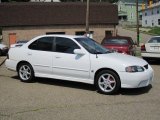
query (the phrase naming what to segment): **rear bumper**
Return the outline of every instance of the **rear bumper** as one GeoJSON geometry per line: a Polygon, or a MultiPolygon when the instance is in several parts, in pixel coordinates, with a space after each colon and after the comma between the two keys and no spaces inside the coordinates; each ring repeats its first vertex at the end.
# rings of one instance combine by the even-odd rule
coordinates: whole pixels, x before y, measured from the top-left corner
{"type": "Polygon", "coordinates": [[[160,53],[150,52],[141,52],[141,56],[145,58],[160,58],[160,53]]]}
{"type": "Polygon", "coordinates": [[[14,60],[6,59],[5,64],[7,68],[11,70],[16,71],[16,67],[18,62],[14,60]]]}

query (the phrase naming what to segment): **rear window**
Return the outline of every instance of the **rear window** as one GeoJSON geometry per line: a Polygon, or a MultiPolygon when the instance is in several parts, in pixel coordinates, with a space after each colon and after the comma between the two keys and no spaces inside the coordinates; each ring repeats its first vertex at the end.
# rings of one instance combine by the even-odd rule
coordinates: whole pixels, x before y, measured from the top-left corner
{"type": "Polygon", "coordinates": [[[148,42],[149,43],[160,43],[160,37],[153,37],[155,38],[151,38],[148,42]]]}
{"type": "Polygon", "coordinates": [[[126,39],[119,39],[113,38],[115,39],[106,39],[104,42],[104,44],[119,44],[123,45],[124,44],[128,44],[128,40],[126,39]]]}

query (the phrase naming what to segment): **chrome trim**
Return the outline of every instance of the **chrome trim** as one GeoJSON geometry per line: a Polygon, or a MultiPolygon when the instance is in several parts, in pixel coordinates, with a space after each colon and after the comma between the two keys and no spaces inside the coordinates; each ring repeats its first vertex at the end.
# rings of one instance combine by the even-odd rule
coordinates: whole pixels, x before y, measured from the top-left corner
{"type": "Polygon", "coordinates": [[[89,69],[88,71],[86,70],[81,69],[69,68],[63,67],[53,66],[55,67],[51,67],[54,68],[62,69],[73,70],[78,71],[89,72],[89,69]]]}

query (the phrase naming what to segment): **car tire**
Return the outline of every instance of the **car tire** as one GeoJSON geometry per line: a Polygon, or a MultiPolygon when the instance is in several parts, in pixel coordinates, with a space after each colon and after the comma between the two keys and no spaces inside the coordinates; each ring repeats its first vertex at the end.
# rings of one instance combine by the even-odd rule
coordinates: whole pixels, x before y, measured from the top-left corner
{"type": "Polygon", "coordinates": [[[18,75],[21,81],[24,82],[29,83],[35,81],[33,80],[34,78],[34,71],[32,67],[29,63],[21,63],[18,68],[18,75]]]}
{"type": "Polygon", "coordinates": [[[99,72],[96,77],[95,81],[95,85],[96,85],[98,91],[101,93],[109,95],[114,94],[120,89],[121,85],[120,79],[119,79],[118,75],[114,72],[110,70],[104,70],[100,72],[99,72]]]}

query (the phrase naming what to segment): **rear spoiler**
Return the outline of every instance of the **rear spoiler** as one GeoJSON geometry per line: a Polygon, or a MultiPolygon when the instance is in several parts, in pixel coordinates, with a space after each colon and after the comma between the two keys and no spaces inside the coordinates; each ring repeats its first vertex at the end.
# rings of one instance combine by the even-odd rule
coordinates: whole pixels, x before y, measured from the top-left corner
{"type": "Polygon", "coordinates": [[[24,45],[22,44],[14,44],[10,45],[10,48],[20,47],[24,45]]]}

